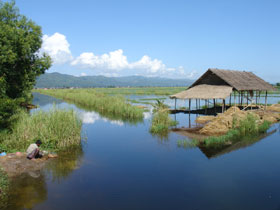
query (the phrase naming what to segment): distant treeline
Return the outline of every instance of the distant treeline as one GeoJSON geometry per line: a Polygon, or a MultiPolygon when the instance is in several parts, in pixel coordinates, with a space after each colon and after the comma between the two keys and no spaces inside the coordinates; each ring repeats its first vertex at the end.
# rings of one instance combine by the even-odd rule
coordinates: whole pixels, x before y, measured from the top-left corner
{"type": "Polygon", "coordinates": [[[57,73],[47,73],[42,75],[37,78],[35,88],[65,88],[76,87],[80,88],[97,87],[156,87],[154,86],[163,87],[177,87],[188,86],[194,82],[188,79],[173,79],[154,77],[133,76],[121,77],[116,77],[94,76],[87,76],[77,77],[70,75],[63,74],[57,73]]]}

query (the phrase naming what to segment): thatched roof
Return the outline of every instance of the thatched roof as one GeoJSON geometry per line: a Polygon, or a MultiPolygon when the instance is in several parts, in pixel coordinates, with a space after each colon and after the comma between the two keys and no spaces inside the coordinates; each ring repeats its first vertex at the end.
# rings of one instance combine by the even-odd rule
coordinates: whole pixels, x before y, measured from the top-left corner
{"type": "Polygon", "coordinates": [[[183,99],[224,99],[230,96],[231,93],[233,88],[229,86],[215,85],[207,85],[203,84],[205,85],[198,85],[181,92],[170,96],[170,98],[183,99]]]}
{"type": "Polygon", "coordinates": [[[203,84],[214,85],[224,85],[231,86],[234,90],[241,91],[245,90],[250,91],[275,91],[276,89],[271,85],[251,72],[242,71],[230,70],[214,69],[210,68],[207,72],[202,75],[199,79],[190,86],[190,88],[199,85],[203,84]]]}

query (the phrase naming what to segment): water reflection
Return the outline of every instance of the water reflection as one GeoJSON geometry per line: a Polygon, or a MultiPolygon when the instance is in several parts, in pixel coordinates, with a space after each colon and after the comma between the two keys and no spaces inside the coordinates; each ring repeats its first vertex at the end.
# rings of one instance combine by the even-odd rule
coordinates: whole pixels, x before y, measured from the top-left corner
{"type": "Polygon", "coordinates": [[[9,206],[6,208],[9,210],[32,209],[35,206],[43,202],[47,199],[47,188],[44,174],[40,174],[40,176],[36,176],[34,177],[27,173],[26,173],[12,179],[11,182],[9,197],[9,201],[8,202],[9,206]]]}
{"type": "Polygon", "coordinates": [[[81,119],[84,124],[93,124],[98,121],[108,122],[114,125],[123,126],[124,124],[124,122],[120,120],[113,120],[103,117],[101,117],[98,113],[94,112],[80,112],[79,114],[81,119]]]}
{"type": "Polygon", "coordinates": [[[278,129],[273,129],[267,132],[267,133],[260,136],[250,137],[252,138],[246,138],[239,141],[232,142],[232,144],[228,145],[208,146],[210,147],[200,146],[199,148],[204,155],[208,158],[215,158],[222,155],[241,149],[251,146],[256,143],[262,140],[266,137],[276,132],[277,130],[278,129]]]}
{"type": "Polygon", "coordinates": [[[73,171],[77,169],[82,165],[83,159],[83,151],[81,146],[79,146],[59,153],[57,158],[53,160],[47,165],[46,170],[51,176],[52,177],[52,181],[56,181],[58,182],[64,179],[70,175],[73,171]]]}

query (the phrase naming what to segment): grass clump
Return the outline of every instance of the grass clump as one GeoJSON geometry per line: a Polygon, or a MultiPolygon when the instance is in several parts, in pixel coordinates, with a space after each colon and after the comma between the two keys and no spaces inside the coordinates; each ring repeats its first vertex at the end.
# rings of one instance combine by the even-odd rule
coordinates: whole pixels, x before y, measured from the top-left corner
{"type": "Polygon", "coordinates": [[[41,148],[46,150],[57,151],[62,150],[68,147],[80,144],[81,140],[80,134],[81,130],[82,123],[81,121],[73,110],[66,110],[56,109],[54,106],[50,111],[46,112],[42,111],[39,111],[31,115],[25,112],[20,112],[19,114],[17,124],[16,122],[10,130],[2,130],[0,133],[0,150],[6,152],[25,151],[28,146],[32,143],[34,143],[35,139],[40,138],[43,143],[41,148]]]}
{"type": "Polygon", "coordinates": [[[110,119],[116,120],[129,121],[127,122],[139,121],[143,120],[143,112],[144,110],[138,107],[132,105],[126,101],[125,97],[121,96],[112,96],[102,93],[95,91],[95,89],[57,89],[53,90],[36,90],[36,92],[47,95],[62,99],[68,102],[71,102],[77,105],[90,110],[98,112],[101,115],[110,119]]]}
{"type": "Polygon", "coordinates": [[[152,106],[154,107],[151,127],[150,128],[150,132],[153,134],[158,134],[162,135],[163,134],[167,134],[168,132],[169,127],[177,125],[177,121],[172,120],[169,115],[169,111],[167,108],[167,107],[162,101],[158,100],[157,99],[157,103],[156,103],[152,106]]]}
{"type": "Polygon", "coordinates": [[[269,128],[271,124],[270,122],[266,121],[260,124],[258,124],[257,119],[254,115],[250,114],[248,114],[245,119],[240,121],[238,126],[235,117],[233,120],[233,129],[230,130],[224,135],[216,137],[209,137],[204,140],[204,144],[207,146],[211,146],[216,145],[229,143],[229,142],[241,140],[247,138],[255,137],[258,135],[265,133],[269,128]]]}

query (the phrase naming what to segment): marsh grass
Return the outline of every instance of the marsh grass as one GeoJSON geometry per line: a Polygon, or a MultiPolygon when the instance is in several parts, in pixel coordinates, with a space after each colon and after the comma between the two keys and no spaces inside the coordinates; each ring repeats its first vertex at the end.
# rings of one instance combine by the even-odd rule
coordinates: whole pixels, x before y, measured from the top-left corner
{"type": "Polygon", "coordinates": [[[169,115],[169,110],[165,108],[162,107],[157,109],[156,110],[153,114],[152,121],[150,128],[150,132],[153,134],[161,135],[162,136],[166,136],[168,133],[169,127],[177,125],[178,122],[171,119],[169,115]]]}
{"type": "Polygon", "coordinates": [[[114,95],[118,94],[125,95],[171,95],[182,91],[187,89],[187,87],[133,87],[129,88],[95,88],[96,91],[100,93],[110,94],[114,95]]]}
{"type": "Polygon", "coordinates": [[[41,146],[42,149],[54,151],[58,151],[74,145],[79,145],[81,142],[81,138],[80,136],[82,123],[81,121],[73,110],[63,110],[53,107],[50,111],[46,112],[42,111],[38,111],[31,115],[27,113],[22,111],[19,115],[17,123],[13,126],[11,130],[5,130],[1,131],[0,136],[0,150],[6,152],[25,151],[28,146],[32,143],[38,138],[42,139],[43,144],[41,146]]]}
{"type": "Polygon", "coordinates": [[[121,120],[127,122],[143,121],[143,114],[144,110],[138,107],[134,106],[127,102],[124,96],[119,95],[115,96],[111,96],[106,94],[95,91],[95,89],[54,89],[50,90],[36,90],[36,92],[43,94],[52,96],[66,101],[77,105],[89,110],[98,112],[102,116],[115,120],[121,120]]]}
{"type": "Polygon", "coordinates": [[[225,144],[229,142],[238,141],[247,138],[252,138],[264,133],[268,130],[271,124],[270,122],[266,121],[265,120],[262,124],[258,125],[257,120],[252,114],[248,114],[246,118],[244,120],[240,121],[238,127],[235,117],[233,120],[233,129],[229,130],[226,134],[218,137],[209,137],[204,140],[204,144],[207,146],[213,146],[221,144],[225,144]]]}

